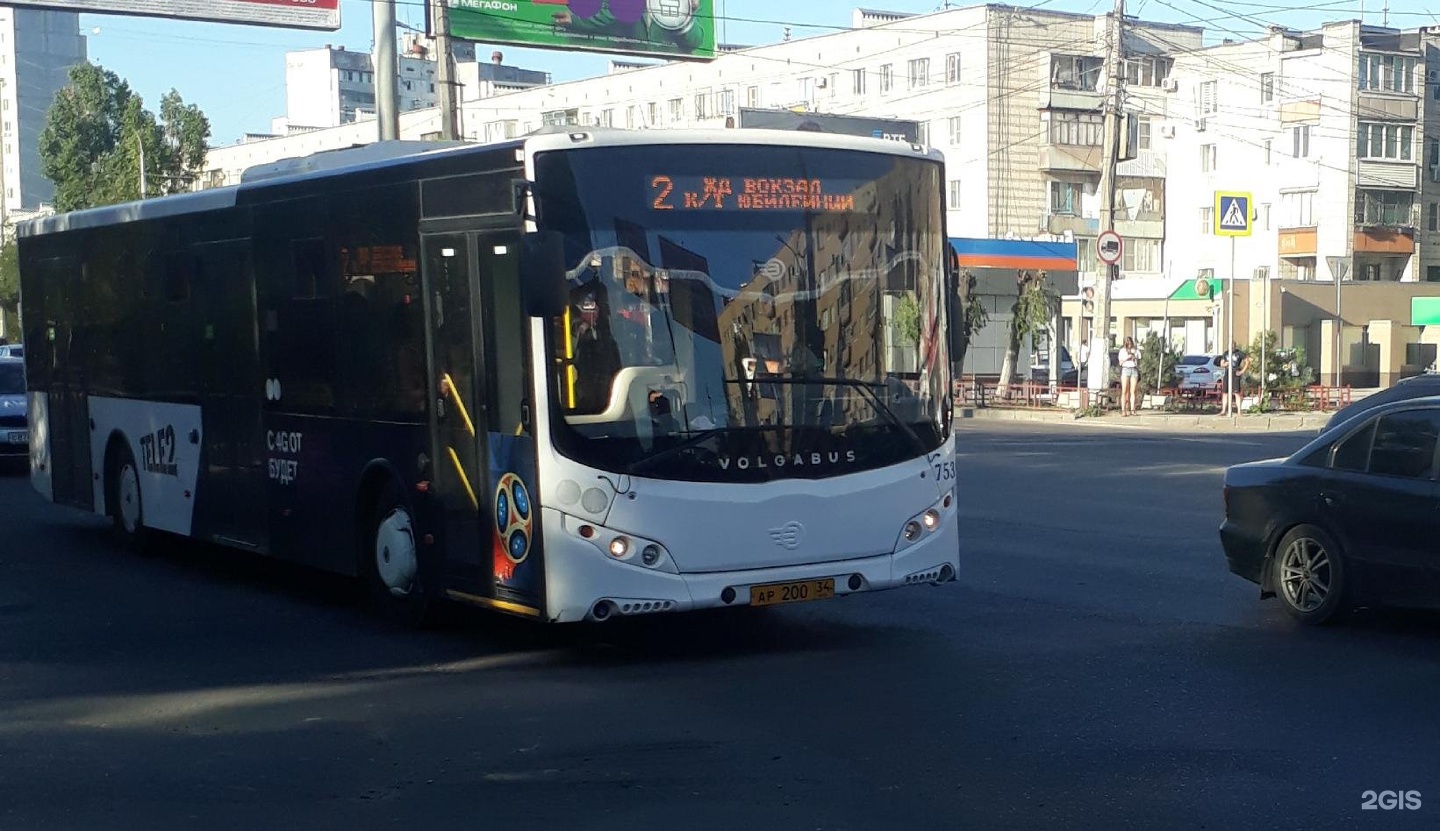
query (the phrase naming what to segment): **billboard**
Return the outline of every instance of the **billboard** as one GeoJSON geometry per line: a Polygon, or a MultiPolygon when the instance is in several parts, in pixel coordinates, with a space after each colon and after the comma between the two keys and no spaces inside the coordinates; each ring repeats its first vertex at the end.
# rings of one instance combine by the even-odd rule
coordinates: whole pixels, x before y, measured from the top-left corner
{"type": "Polygon", "coordinates": [[[442,0],[450,5],[450,33],[463,40],[534,47],[604,52],[675,59],[708,60],[716,57],[716,33],[715,0],[442,0]]]}
{"type": "Polygon", "coordinates": [[[340,0],[8,0],[5,5],[86,13],[160,17],[218,22],[251,24],[303,29],[336,30],[340,28],[340,0]]]}
{"type": "Polygon", "coordinates": [[[918,143],[919,139],[919,122],[905,120],[859,117],[816,113],[740,108],[738,127],[747,128],[789,130],[800,130],[866,137],[871,137],[918,143]]]}

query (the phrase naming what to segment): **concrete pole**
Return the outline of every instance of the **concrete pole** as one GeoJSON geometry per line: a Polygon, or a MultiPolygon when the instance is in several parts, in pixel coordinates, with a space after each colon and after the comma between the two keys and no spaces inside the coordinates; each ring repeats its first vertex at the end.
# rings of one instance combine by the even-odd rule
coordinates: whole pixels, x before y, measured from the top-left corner
{"type": "MultiPolygon", "coordinates": [[[[1109,22],[1109,35],[1107,39],[1105,101],[1103,105],[1103,136],[1099,191],[1101,201],[1099,229],[1101,233],[1114,229],[1115,209],[1116,173],[1121,115],[1121,87],[1125,5],[1124,0],[1116,0],[1109,22]]],[[[1090,387],[1097,388],[1094,376],[1097,368],[1103,373],[1097,389],[1108,389],[1109,355],[1109,335],[1111,311],[1111,282],[1119,266],[1102,263],[1097,271],[1089,355],[1090,387]]]]}
{"type": "Polygon", "coordinates": [[[382,141],[398,139],[399,131],[399,104],[397,70],[396,19],[395,0],[372,0],[374,39],[373,63],[375,80],[378,138],[382,141]]]}
{"type": "Polygon", "coordinates": [[[441,138],[448,141],[459,138],[457,98],[457,85],[449,22],[450,12],[448,0],[430,0],[436,44],[438,103],[440,114],[441,138]]]}

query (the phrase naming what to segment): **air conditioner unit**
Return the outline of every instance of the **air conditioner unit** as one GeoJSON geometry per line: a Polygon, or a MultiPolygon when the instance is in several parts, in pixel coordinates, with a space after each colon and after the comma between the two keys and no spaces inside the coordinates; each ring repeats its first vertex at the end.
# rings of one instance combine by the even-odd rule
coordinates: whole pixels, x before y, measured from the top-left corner
{"type": "Polygon", "coordinates": [[[1174,125],[1162,125],[1160,128],[1160,135],[1165,138],[1174,138],[1176,131],[1174,125]]]}
{"type": "Polygon", "coordinates": [[[828,78],[823,76],[815,78],[816,87],[822,89],[827,88],[828,84],[828,78]]]}
{"type": "Polygon", "coordinates": [[[1427,82],[1434,83],[1440,80],[1440,70],[1432,69],[1427,70],[1427,82]]]}
{"type": "Polygon", "coordinates": [[[1178,88],[1178,82],[1176,78],[1168,77],[1162,80],[1161,85],[1162,90],[1168,92],[1175,92],[1178,88]]]}
{"type": "Polygon", "coordinates": [[[1205,132],[1208,126],[1206,118],[1197,118],[1194,122],[1194,127],[1197,132],[1205,132]]]}

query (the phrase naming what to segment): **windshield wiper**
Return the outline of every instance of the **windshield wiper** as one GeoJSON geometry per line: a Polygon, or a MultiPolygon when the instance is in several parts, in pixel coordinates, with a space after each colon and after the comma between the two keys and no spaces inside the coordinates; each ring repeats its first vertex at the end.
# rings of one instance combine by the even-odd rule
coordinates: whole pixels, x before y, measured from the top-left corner
{"type": "Polygon", "coordinates": [[[631,463],[625,471],[629,474],[634,475],[645,466],[677,455],[731,429],[727,427],[716,427],[710,429],[698,431],[677,445],[653,453],[643,457],[631,463]]]}
{"type": "Polygon", "coordinates": [[[900,430],[921,454],[929,453],[929,449],[911,426],[899,418],[874,389],[884,384],[855,379],[816,375],[801,375],[788,376],[770,375],[758,376],[754,379],[727,379],[727,383],[759,383],[832,385],[850,387],[861,390],[873,403],[878,412],[900,430]]]}

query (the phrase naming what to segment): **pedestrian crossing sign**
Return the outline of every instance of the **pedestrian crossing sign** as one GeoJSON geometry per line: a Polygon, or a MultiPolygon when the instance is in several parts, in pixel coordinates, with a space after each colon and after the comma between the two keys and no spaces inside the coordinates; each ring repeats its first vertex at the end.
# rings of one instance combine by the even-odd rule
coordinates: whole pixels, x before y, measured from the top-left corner
{"type": "Polygon", "coordinates": [[[1214,235],[1235,237],[1250,236],[1252,231],[1251,194],[1239,192],[1222,192],[1216,191],[1215,196],[1214,214],[1215,220],[1214,235]]]}

